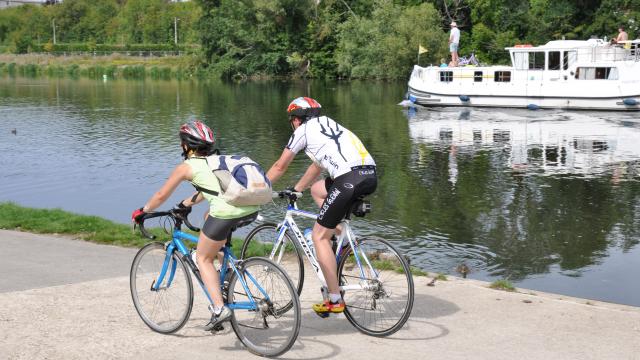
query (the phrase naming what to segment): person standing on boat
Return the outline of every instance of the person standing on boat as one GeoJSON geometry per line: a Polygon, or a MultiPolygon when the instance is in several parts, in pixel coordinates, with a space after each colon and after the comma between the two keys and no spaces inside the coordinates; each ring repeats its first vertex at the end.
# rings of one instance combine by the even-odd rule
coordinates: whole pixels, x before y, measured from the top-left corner
{"type": "Polygon", "coordinates": [[[460,32],[455,21],[452,21],[450,25],[451,29],[449,40],[449,46],[452,60],[451,62],[451,66],[458,66],[458,62],[459,60],[458,56],[458,52],[460,36],[460,32]]]}
{"type": "Polygon", "coordinates": [[[615,41],[616,43],[620,43],[622,41],[627,41],[628,39],[628,34],[626,33],[623,25],[620,25],[618,29],[619,33],[615,41]]]}

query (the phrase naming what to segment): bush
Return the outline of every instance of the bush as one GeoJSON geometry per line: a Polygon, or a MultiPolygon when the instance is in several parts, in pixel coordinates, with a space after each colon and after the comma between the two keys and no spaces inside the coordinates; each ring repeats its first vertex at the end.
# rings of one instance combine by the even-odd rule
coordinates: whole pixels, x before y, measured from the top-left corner
{"type": "Polygon", "coordinates": [[[146,75],[145,67],[142,65],[137,65],[133,66],[127,66],[123,68],[122,72],[122,76],[126,79],[144,79],[146,75]]]}
{"type": "Polygon", "coordinates": [[[75,64],[73,64],[67,68],[67,74],[72,77],[78,77],[80,74],[80,70],[79,65],[75,64]]]}
{"type": "Polygon", "coordinates": [[[39,66],[35,64],[27,64],[18,67],[18,71],[20,75],[27,77],[35,77],[39,74],[40,70],[39,66]]]}
{"type": "Polygon", "coordinates": [[[17,67],[16,63],[10,63],[7,67],[7,73],[12,76],[16,74],[16,67],[17,67]]]}

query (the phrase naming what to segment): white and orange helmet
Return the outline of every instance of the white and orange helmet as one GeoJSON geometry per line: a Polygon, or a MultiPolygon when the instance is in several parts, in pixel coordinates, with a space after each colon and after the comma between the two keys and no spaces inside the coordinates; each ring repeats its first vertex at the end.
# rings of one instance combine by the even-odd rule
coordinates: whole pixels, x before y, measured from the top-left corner
{"type": "Polygon", "coordinates": [[[293,116],[300,118],[304,121],[308,119],[313,117],[317,117],[320,113],[321,105],[317,101],[312,98],[308,97],[298,97],[291,102],[287,108],[287,112],[290,117],[293,116]]]}

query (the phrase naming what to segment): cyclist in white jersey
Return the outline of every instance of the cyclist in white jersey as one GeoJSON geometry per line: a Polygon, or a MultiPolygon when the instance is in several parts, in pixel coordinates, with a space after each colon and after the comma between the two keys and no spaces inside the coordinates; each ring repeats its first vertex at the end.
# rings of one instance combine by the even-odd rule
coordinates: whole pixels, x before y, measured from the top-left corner
{"type": "Polygon", "coordinates": [[[292,189],[301,192],[310,187],[312,196],[320,208],[317,221],[313,229],[312,237],[318,260],[327,282],[330,297],[322,303],[312,305],[316,313],[341,313],[345,306],[340,294],[337,275],[337,265],[331,242],[337,226],[350,209],[353,202],[360,197],[374,192],[377,186],[376,165],[373,159],[357,136],[350,131],[327,116],[320,116],[321,105],[314,99],[306,97],[300,97],[293,100],[288,107],[289,121],[294,131],[280,158],[275,162],[267,173],[267,177],[273,183],[283,175],[298,152],[304,150],[313,162],[292,189]],[[324,169],[330,174],[326,179],[315,181],[324,169]]]}

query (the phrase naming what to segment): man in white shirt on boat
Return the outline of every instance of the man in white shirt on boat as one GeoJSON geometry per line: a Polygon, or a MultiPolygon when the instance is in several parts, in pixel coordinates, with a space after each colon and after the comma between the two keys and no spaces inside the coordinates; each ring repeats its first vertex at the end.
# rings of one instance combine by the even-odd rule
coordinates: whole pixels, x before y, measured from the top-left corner
{"type": "Polygon", "coordinates": [[[451,62],[451,66],[458,66],[458,62],[459,60],[458,55],[458,51],[460,36],[460,32],[455,21],[452,21],[450,25],[451,29],[449,41],[449,46],[452,60],[451,62]]]}

